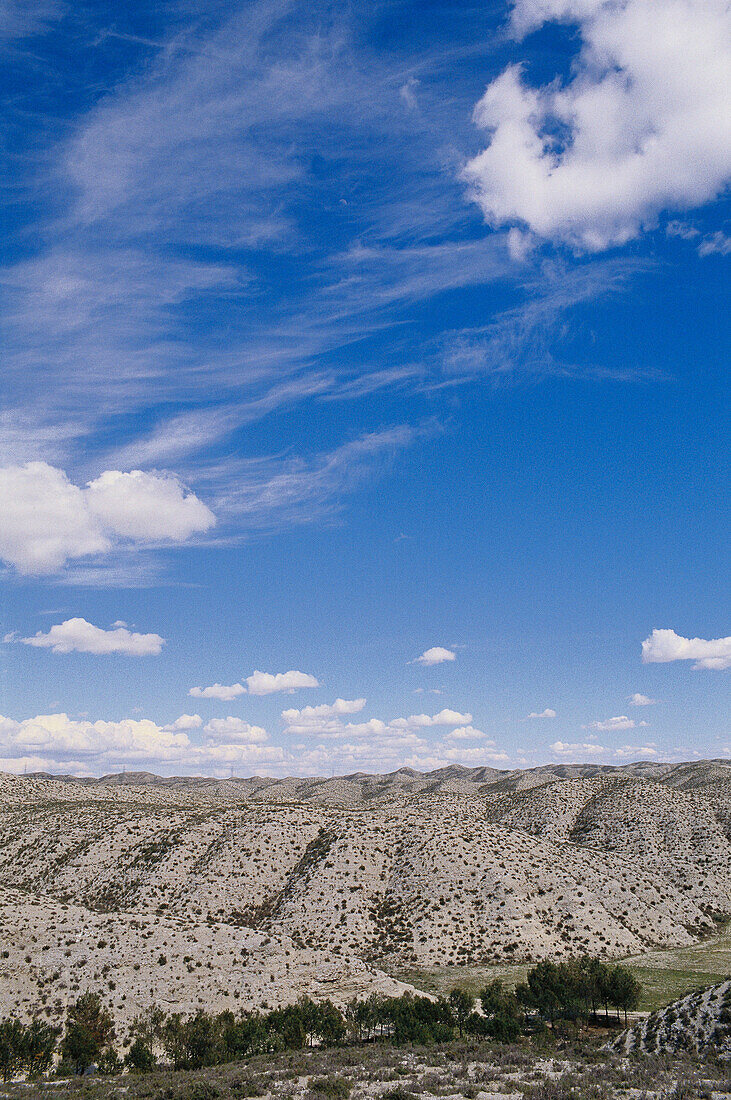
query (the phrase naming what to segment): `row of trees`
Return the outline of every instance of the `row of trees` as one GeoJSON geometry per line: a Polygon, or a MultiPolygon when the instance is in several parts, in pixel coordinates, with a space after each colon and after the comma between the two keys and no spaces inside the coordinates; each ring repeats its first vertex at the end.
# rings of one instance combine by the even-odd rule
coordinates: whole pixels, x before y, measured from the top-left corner
{"type": "MultiPolygon", "coordinates": [[[[364,1000],[353,1000],[343,1011],[329,1000],[316,1002],[305,996],[295,1004],[270,1011],[206,1013],[202,1010],[187,1018],[178,1013],[167,1015],[156,1006],[134,1021],[124,1064],[132,1071],[152,1070],[160,1058],[182,1070],[246,1059],[253,1055],[307,1047],[383,1041],[425,1044],[472,1036],[512,1042],[524,1031],[563,1021],[578,1023],[596,1015],[599,1008],[626,1012],[638,1006],[641,988],[629,969],[587,957],[558,963],[543,961],[529,971],[526,982],[511,991],[498,979],[487,985],[477,997],[459,986],[440,999],[411,995],[388,997],[375,994],[364,1000]]],[[[32,1078],[48,1072],[58,1050],[61,1073],[81,1073],[94,1063],[101,1072],[116,1073],[124,1067],[114,1047],[115,1032],[112,1016],[97,994],[88,992],[69,1007],[60,1043],[58,1030],[37,1018],[27,1025],[13,1018],[0,1021],[0,1073],[6,1081],[21,1072],[32,1078]]]]}
{"type": "Polygon", "coordinates": [[[642,986],[629,969],[621,965],[608,965],[595,958],[586,956],[557,963],[547,960],[540,962],[527,974],[527,982],[516,987],[516,996],[521,1003],[553,1024],[557,1019],[581,1021],[596,1015],[599,1008],[603,1009],[607,1018],[610,1007],[623,1012],[626,1024],[628,1011],[636,1009],[640,1001],[642,986]]]}

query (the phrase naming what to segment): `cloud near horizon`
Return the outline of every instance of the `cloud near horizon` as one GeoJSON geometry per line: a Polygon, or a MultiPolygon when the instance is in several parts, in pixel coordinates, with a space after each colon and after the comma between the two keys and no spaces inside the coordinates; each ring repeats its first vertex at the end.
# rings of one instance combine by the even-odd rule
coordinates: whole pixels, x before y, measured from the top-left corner
{"type": "Polygon", "coordinates": [[[654,629],[651,634],[642,644],[642,663],[667,663],[682,660],[694,660],[693,670],[723,670],[731,668],[731,636],[710,640],[698,638],[684,638],[671,629],[654,629]]]}
{"type": "Polygon", "coordinates": [[[585,755],[594,756],[606,754],[609,750],[605,747],[594,743],[566,743],[559,740],[549,745],[550,749],[554,754],[562,756],[574,756],[585,755]]]}
{"type": "MultiPolygon", "coordinates": [[[[266,729],[235,716],[209,720],[204,726],[200,716],[183,714],[164,727],[148,719],[124,719],[117,721],[75,719],[62,712],[17,721],[0,715],[0,770],[53,770],[78,774],[97,774],[129,767],[160,768],[166,773],[226,775],[232,769],[252,774],[313,775],[356,767],[378,772],[406,766],[425,771],[451,763],[474,764],[505,764],[509,757],[481,732],[470,727],[457,729],[440,741],[430,742],[411,729],[393,727],[374,719],[366,723],[342,725],[336,744],[293,745],[287,749],[272,743],[266,729]],[[200,730],[200,743],[193,742],[189,734],[200,730]],[[482,742],[471,746],[464,741],[482,742]]],[[[302,731],[317,738],[326,736],[314,721],[302,731]]]]}
{"type": "Polygon", "coordinates": [[[551,708],[546,708],[541,712],[530,712],[527,717],[530,719],[552,719],[557,717],[557,712],[551,708]]]}

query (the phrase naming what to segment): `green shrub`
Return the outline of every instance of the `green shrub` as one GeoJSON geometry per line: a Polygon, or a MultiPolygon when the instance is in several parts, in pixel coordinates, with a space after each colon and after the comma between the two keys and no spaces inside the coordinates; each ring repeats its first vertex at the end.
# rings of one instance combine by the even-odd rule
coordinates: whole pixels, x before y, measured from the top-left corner
{"type": "Polygon", "coordinates": [[[347,1100],[352,1090],[352,1082],[345,1078],[333,1075],[314,1079],[310,1082],[310,1091],[318,1096],[326,1097],[329,1100],[347,1100]]]}

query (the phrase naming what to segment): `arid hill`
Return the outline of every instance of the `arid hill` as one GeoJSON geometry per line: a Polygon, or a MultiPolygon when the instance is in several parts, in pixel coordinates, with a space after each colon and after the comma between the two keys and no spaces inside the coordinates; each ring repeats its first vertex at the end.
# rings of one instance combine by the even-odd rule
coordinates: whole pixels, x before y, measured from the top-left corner
{"type": "Polygon", "coordinates": [[[617,768],[569,764],[514,772],[453,767],[425,775],[405,769],[390,775],[354,775],[329,779],[166,779],[145,773],[79,780],[68,777],[0,775],[0,915],[7,954],[0,959],[0,1009],[19,996],[30,1004],[39,990],[53,1003],[89,986],[106,992],[123,1015],[155,994],[166,1007],[274,1003],[327,988],[340,999],[371,988],[397,988],[379,969],[385,965],[483,964],[587,951],[617,958],[655,947],[684,945],[713,930],[715,919],[731,914],[731,766],[721,760],[675,765],[643,763],[617,768]]]}

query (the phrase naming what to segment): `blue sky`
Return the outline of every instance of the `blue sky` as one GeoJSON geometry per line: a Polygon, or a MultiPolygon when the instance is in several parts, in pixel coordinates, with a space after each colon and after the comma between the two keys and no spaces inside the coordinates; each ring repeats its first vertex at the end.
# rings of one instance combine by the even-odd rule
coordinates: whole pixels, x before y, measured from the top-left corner
{"type": "Polygon", "coordinates": [[[215,2],[124,5],[4,0],[0,8],[4,244],[0,285],[3,356],[0,409],[0,768],[94,773],[144,767],[164,773],[324,774],[460,763],[512,767],[557,760],[608,763],[728,755],[728,343],[729,17],[723,0],[517,0],[516,4],[215,2]]]}

